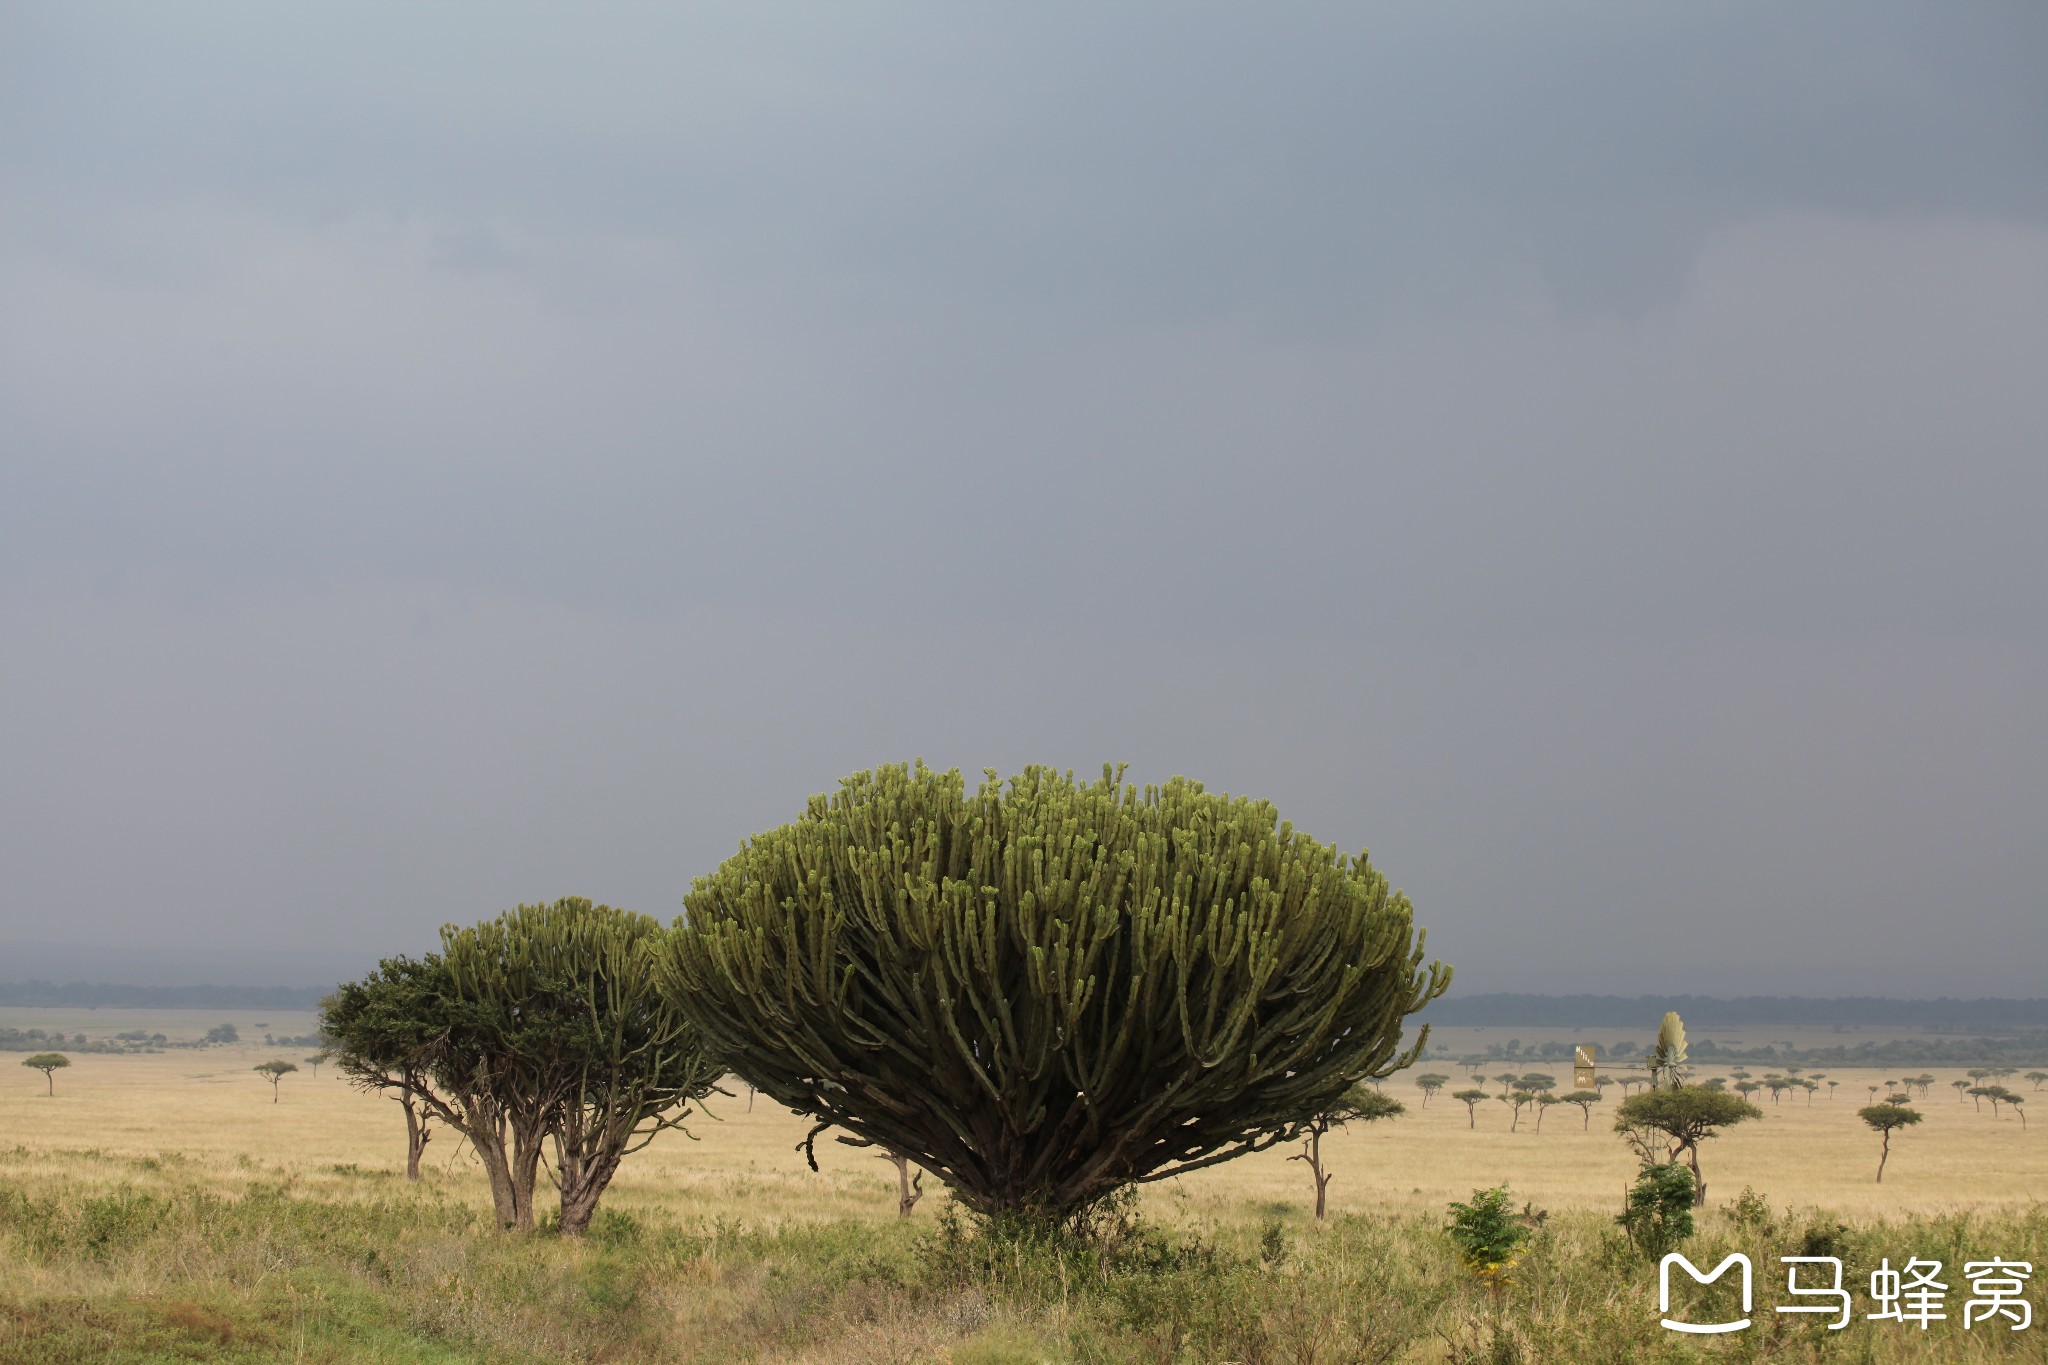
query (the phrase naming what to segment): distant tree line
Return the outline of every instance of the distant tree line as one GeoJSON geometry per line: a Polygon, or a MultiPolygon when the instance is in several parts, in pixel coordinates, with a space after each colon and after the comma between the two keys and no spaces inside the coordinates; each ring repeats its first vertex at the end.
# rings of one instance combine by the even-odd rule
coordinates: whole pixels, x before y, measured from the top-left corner
{"type": "Polygon", "coordinates": [[[1900,999],[1885,997],[1745,997],[1730,999],[1686,995],[1669,997],[1492,993],[1447,997],[1432,1009],[1432,1023],[1444,1026],[1606,1028],[1638,1027],[1646,1014],[1679,1010],[1695,1029],[1792,1025],[1820,1028],[1886,1026],[1922,1032],[1994,1033],[2015,1030],[2048,1029],[2048,998],[1900,999]]]}
{"type": "MultiPolygon", "coordinates": [[[[1773,1043],[1744,1048],[1704,1038],[1691,1046],[1692,1057],[1722,1064],[1760,1063],[1764,1065],[1831,1066],[1836,1068],[1953,1067],[1979,1064],[2032,1066],[2048,1064],[2048,1031],[2000,1037],[1868,1040],[1852,1045],[1804,1048],[1773,1043]]],[[[1461,1062],[1476,1065],[1506,1060],[1562,1060],[1571,1057],[1576,1043],[1553,1039],[1525,1045],[1517,1038],[1462,1056],[1461,1062]]],[[[1598,1044],[1601,1058],[1630,1058],[1641,1055],[1641,1045],[1631,1040],[1598,1044]]]]}
{"type": "Polygon", "coordinates": [[[38,1007],[157,1009],[263,1009],[283,1011],[310,1011],[316,1009],[326,990],[318,987],[174,986],[144,986],[75,982],[60,984],[39,980],[0,983],[0,1006],[38,1007]]]}
{"type": "MultiPolygon", "coordinates": [[[[195,1048],[234,1044],[239,1041],[239,1031],[232,1023],[214,1026],[200,1039],[172,1040],[160,1032],[146,1033],[141,1030],[130,1030],[95,1039],[83,1033],[69,1034],[36,1028],[20,1029],[0,1026],[0,1052],[39,1052],[56,1045],[81,1053],[114,1054],[161,1051],[166,1049],[195,1048]]],[[[292,1041],[309,1046],[318,1046],[319,1038],[313,1037],[292,1041]]]]}

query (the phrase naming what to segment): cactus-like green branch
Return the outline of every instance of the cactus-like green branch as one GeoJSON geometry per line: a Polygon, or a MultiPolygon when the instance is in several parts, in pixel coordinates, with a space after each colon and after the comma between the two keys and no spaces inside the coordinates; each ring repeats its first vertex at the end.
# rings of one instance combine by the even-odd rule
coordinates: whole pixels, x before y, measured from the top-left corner
{"type": "Polygon", "coordinates": [[[857,774],[794,822],[756,837],[686,896],[687,917],[659,951],[663,988],[736,1072],[784,1104],[903,1156],[944,1179],[967,1205],[985,1213],[1071,1215],[1127,1182],[1155,1180],[1290,1139],[1360,1080],[1409,1066],[1421,1047],[1400,1048],[1405,1020],[1448,987],[1449,968],[1428,962],[1408,901],[1371,866],[1297,832],[1265,802],[1216,795],[1183,778],[1139,790],[1108,769],[1092,784],[1036,766],[1002,784],[992,770],[972,794],[959,774],[916,765],[857,774]]]}

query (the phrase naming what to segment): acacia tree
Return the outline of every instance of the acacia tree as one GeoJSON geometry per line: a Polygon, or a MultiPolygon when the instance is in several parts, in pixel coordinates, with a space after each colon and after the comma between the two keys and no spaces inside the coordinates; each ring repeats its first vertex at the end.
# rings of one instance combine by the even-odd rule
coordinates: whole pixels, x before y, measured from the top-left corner
{"type": "Polygon", "coordinates": [[[251,1069],[265,1077],[273,1085],[273,1104],[278,1102],[279,1083],[284,1075],[296,1072],[300,1068],[294,1063],[280,1059],[262,1062],[251,1069]]]}
{"type": "Polygon", "coordinates": [[[2035,1070],[2025,1073],[2025,1078],[2032,1083],[2033,1089],[2037,1091],[2043,1088],[2044,1083],[2048,1083],[2048,1071],[2035,1070]]]}
{"type": "MultiPolygon", "coordinates": [[[[491,1134],[491,1125],[481,1110],[484,1102],[462,1083],[474,1072],[475,1040],[469,1037],[451,998],[445,968],[437,954],[418,960],[403,956],[383,960],[376,971],[361,980],[343,984],[321,1002],[321,1027],[334,1063],[358,1088],[390,1095],[402,1107],[407,1131],[406,1177],[411,1181],[420,1180],[420,1164],[434,1118],[468,1136],[473,1128],[491,1134]],[[446,1076],[437,1090],[436,1075],[446,1076]]],[[[502,1150],[501,1129],[494,1135],[502,1150]]],[[[494,1197],[501,1194],[494,1179],[494,1197]]]]}
{"type": "Polygon", "coordinates": [[[1739,1095],[1684,1085],[1675,1089],[1654,1089],[1625,1100],[1617,1111],[1615,1126],[1647,1166],[1685,1159],[1694,1176],[1696,1205],[1704,1205],[1707,1187],[1701,1175],[1698,1150],[1700,1142],[1737,1123],[1763,1117],[1762,1111],[1739,1095]]]}
{"type": "Polygon", "coordinates": [[[1511,1132],[1518,1131],[1519,1120],[1524,1110],[1533,1106],[1537,1098],[1534,1092],[1516,1089],[1502,1098],[1511,1105],[1511,1132]]]}
{"type": "Polygon", "coordinates": [[[1582,1111],[1582,1132],[1590,1129],[1590,1111],[1592,1106],[1601,1102],[1602,1096],[1596,1091],[1576,1090],[1561,1096],[1561,1102],[1578,1106],[1582,1111]]]}
{"type": "Polygon", "coordinates": [[[67,1068],[72,1064],[66,1055],[55,1053],[39,1053],[25,1058],[21,1064],[25,1067],[42,1071],[46,1078],[47,1096],[54,1097],[54,1070],[67,1068]]]}
{"type": "Polygon", "coordinates": [[[1453,1093],[1452,1098],[1464,1103],[1468,1109],[1468,1129],[1476,1129],[1476,1105],[1492,1097],[1485,1090],[1473,1088],[1468,1088],[1453,1093]]]}
{"type": "Polygon", "coordinates": [[[1331,1129],[1352,1122],[1369,1122],[1400,1115],[1406,1111],[1401,1103],[1366,1085],[1353,1086],[1338,1103],[1313,1116],[1306,1125],[1302,1152],[1287,1159],[1306,1162],[1311,1172],[1315,1185],[1315,1221],[1320,1224],[1325,1220],[1327,1186],[1334,1173],[1325,1170],[1320,1141],[1331,1129]]]}
{"type": "Polygon", "coordinates": [[[1435,1073],[1426,1073],[1416,1077],[1414,1083],[1423,1093],[1423,1103],[1422,1107],[1426,1108],[1429,1099],[1449,1082],[1449,1076],[1435,1073]]]}
{"type": "Polygon", "coordinates": [[[660,1131],[681,1126],[692,1103],[714,1090],[724,1068],[714,1065],[687,1019],[656,986],[653,950],[667,935],[654,918],[569,896],[548,904],[525,905],[468,929],[443,929],[443,955],[453,996],[493,1021],[489,1079],[515,1142],[509,1174],[526,1207],[514,1209],[516,1227],[532,1227],[533,1163],[540,1159],[543,1135],[555,1156],[550,1175],[559,1189],[561,1232],[582,1234],[623,1158],[645,1147],[660,1131]]]}
{"type": "Polygon", "coordinates": [[[972,795],[958,772],[938,773],[918,764],[858,773],[791,823],[756,837],[684,898],[688,914],[661,954],[663,986],[737,1072],[783,1105],[835,1126],[904,1155],[945,1182],[972,1212],[1000,1219],[1075,1220],[1111,1192],[1294,1140],[1360,1082],[1411,1066],[1428,1036],[1402,1050],[1403,1021],[1448,987],[1449,969],[1426,962],[1410,905],[1362,855],[1351,859],[1283,824],[1269,803],[1218,796],[1183,778],[1139,791],[1108,768],[1094,784],[1036,766],[1002,784],[992,771],[972,795]]]}
{"type": "Polygon", "coordinates": [[[1920,1113],[1902,1104],[1889,1102],[1862,1108],[1858,1112],[1861,1119],[1882,1138],[1881,1156],[1875,1183],[1881,1183],[1889,1151],[1889,1141],[1892,1131],[1919,1123],[1923,1118],[1920,1113]]]}

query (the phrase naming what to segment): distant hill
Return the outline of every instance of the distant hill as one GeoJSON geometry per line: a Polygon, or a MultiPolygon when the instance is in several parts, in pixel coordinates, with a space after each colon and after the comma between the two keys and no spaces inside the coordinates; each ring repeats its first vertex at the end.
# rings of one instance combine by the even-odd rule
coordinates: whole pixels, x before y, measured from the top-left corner
{"type": "Polygon", "coordinates": [[[1421,1018],[1440,1026],[1529,1026],[1651,1029],[1666,1011],[1678,1010],[1690,1031],[1765,1025],[1888,1027],[1927,1032],[1975,1032],[2048,1027],[2048,999],[1976,998],[1899,999],[1883,997],[1844,997],[1834,998],[1762,996],[1729,999],[1689,995],[1623,997],[1607,995],[1549,995],[1497,993],[1447,997],[1431,1004],[1421,1018]]]}
{"type": "Polygon", "coordinates": [[[33,980],[24,982],[0,983],[0,1006],[22,1007],[313,1010],[332,987],[267,987],[200,985],[186,986],[138,986],[101,983],[70,982],[63,984],[33,980]]]}

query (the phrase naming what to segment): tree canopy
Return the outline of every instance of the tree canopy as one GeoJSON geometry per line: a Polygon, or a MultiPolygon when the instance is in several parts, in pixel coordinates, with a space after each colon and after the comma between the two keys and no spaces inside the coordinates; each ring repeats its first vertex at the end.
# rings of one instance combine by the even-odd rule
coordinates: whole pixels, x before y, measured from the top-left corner
{"type": "Polygon", "coordinates": [[[54,1096],[54,1070],[71,1067],[71,1062],[67,1056],[57,1053],[39,1053],[25,1058],[21,1064],[25,1067],[42,1071],[46,1077],[47,1094],[54,1096]]]}
{"type": "Polygon", "coordinates": [[[1351,858],[1296,831],[1268,803],[1213,794],[1186,778],[1139,790],[1108,769],[1092,784],[1036,766],[1002,784],[992,770],[978,789],[920,764],[858,773],[791,823],[757,836],[685,897],[687,919],[662,953],[664,987],[739,1074],[782,1103],[915,1160],[980,1213],[1070,1216],[1128,1182],[1155,1180],[1294,1138],[1358,1082],[1411,1065],[1423,1042],[1402,1051],[1403,1022],[1448,987],[1449,969],[1426,961],[1410,905],[1361,854],[1351,858]]]}
{"type": "Polygon", "coordinates": [[[1695,1201],[1704,1204],[1707,1189],[1700,1172],[1698,1144],[1734,1124],[1764,1117],[1761,1110],[1738,1094],[1682,1085],[1674,1089],[1652,1089],[1625,1099],[1616,1111],[1615,1130],[1628,1139],[1648,1165],[1685,1158],[1695,1180],[1695,1201]],[[1660,1143],[1667,1148],[1660,1154],[1655,1150],[1660,1143]]]}
{"type": "Polygon", "coordinates": [[[1858,1109],[1858,1117],[1882,1138],[1881,1156],[1876,1178],[1877,1183],[1881,1183],[1889,1151],[1890,1136],[1894,1131],[1917,1124],[1922,1121],[1923,1116],[1917,1111],[1899,1103],[1889,1102],[1858,1109]]]}

